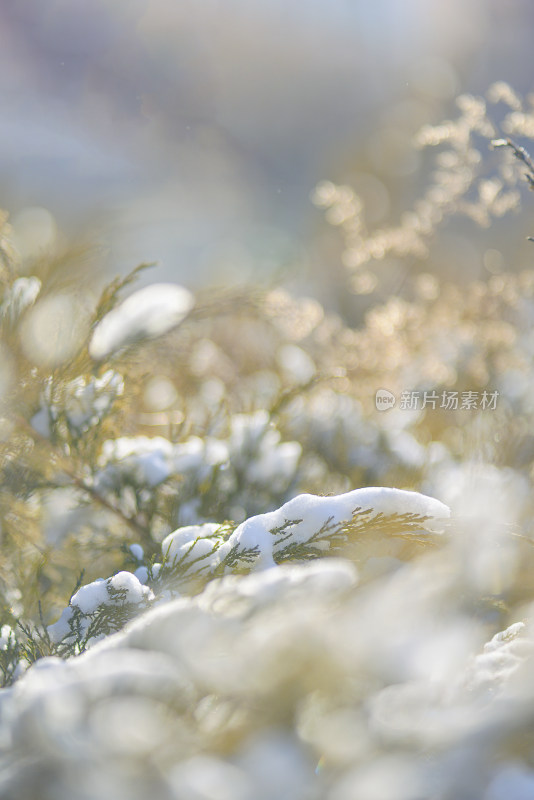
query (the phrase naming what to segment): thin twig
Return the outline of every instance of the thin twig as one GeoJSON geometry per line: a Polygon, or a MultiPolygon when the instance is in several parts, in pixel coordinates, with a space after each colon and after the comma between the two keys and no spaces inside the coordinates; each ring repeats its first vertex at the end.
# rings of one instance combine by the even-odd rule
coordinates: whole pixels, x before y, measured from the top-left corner
{"type": "Polygon", "coordinates": [[[89,496],[94,502],[120,518],[122,522],[129,526],[136,534],[141,536],[147,542],[150,538],[146,529],[134,518],[130,517],[126,514],[118,507],[101,494],[92,486],[77,475],[68,458],[64,452],[58,450],[49,439],[42,435],[31,426],[29,422],[19,415],[16,415],[16,420],[19,425],[24,428],[29,436],[42,442],[53,448],[58,459],[61,470],[72,482],[75,487],[89,496]]]}

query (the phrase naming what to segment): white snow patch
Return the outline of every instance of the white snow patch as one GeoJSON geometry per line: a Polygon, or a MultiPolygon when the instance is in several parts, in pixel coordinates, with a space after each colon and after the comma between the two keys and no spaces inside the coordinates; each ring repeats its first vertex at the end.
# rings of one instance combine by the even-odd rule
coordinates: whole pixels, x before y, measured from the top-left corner
{"type": "Polygon", "coordinates": [[[193,296],[188,290],[175,284],[167,283],[159,283],[140,289],[111,311],[99,322],[94,331],[89,347],[89,353],[95,360],[101,360],[127,345],[144,338],[153,338],[166,333],[181,322],[193,306],[193,296]]]}
{"type": "MultiPolygon", "coordinates": [[[[138,578],[132,573],[125,571],[121,571],[108,579],[107,583],[110,590],[120,591],[123,595],[114,602],[136,603],[140,603],[146,599],[150,592],[149,588],[142,585],[138,578]]],[[[109,602],[113,602],[110,598],[109,602]]]]}
{"type": "Polygon", "coordinates": [[[52,625],[48,626],[47,631],[52,642],[57,643],[61,642],[64,639],[71,633],[70,622],[74,614],[74,609],[72,606],[68,606],[63,610],[59,619],[52,625]]]}
{"type": "MultiPolygon", "coordinates": [[[[116,606],[126,604],[140,605],[154,599],[154,595],[151,589],[140,581],[138,576],[126,571],[122,571],[107,579],[99,578],[91,583],[80,587],[72,597],[69,605],[63,611],[59,619],[47,629],[52,641],[58,643],[72,635],[71,622],[76,612],[80,611],[84,618],[78,621],[82,634],[89,630],[91,615],[95,614],[102,606],[116,606]],[[121,593],[114,596],[115,591],[121,593]]],[[[90,641],[98,640],[97,636],[90,641]]]]}
{"type": "Polygon", "coordinates": [[[93,582],[84,586],[80,587],[71,599],[71,605],[78,607],[83,614],[92,614],[102,604],[108,602],[107,583],[105,579],[99,578],[93,582]]]}
{"type": "Polygon", "coordinates": [[[135,570],[134,574],[140,582],[141,584],[146,585],[148,578],[148,568],[145,566],[141,566],[135,570]]]}
{"type": "Polygon", "coordinates": [[[130,545],[129,549],[132,555],[136,560],[141,561],[143,560],[144,554],[143,548],[139,544],[135,543],[130,545]]]}
{"type": "MultiPolygon", "coordinates": [[[[210,548],[204,548],[207,552],[213,547],[214,543],[213,539],[206,539],[212,536],[217,531],[220,526],[218,523],[203,523],[205,524],[186,526],[178,529],[166,537],[162,543],[162,554],[170,561],[178,561],[186,554],[196,540],[207,540],[210,548]]],[[[198,546],[200,541],[195,545],[193,558],[201,554],[201,550],[198,546]]]]}
{"type": "Polygon", "coordinates": [[[104,442],[99,462],[105,468],[98,476],[99,481],[105,484],[121,476],[114,474],[118,471],[123,475],[128,475],[138,483],[153,486],[160,484],[170,476],[171,472],[170,460],[173,452],[173,446],[166,438],[158,436],[154,437],[140,436],[136,437],[122,437],[104,442]]]}
{"type": "Polygon", "coordinates": [[[0,316],[7,320],[12,324],[19,318],[24,311],[34,304],[41,290],[41,283],[40,279],[34,276],[22,277],[15,280],[11,287],[6,290],[0,309],[0,316]]]}
{"type": "Polygon", "coordinates": [[[416,492],[387,488],[364,488],[334,496],[318,496],[302,493],[286,503],[278,510],[250,518],[237,527],[226,543],[218,550],[222,559],[234,546],[241,550],[253,550],[256,554],[255,568],[260,569],[274,566],[274,554],[277,541],[276,529],[284,528],[284,533],[290,535],[290,539],[284,539],[282,546],[292,543],[305,543],[325,525],[334,526],[351,520],[358,509],[362,511],[372,509],[375,514],[381,513],[388,515],[409,513],[428,518],[427,528],[434,528],[433,522],[450,517],[450,509],[439,501],[416,492]]]}
{"type": "Polygon", "coordinates": [[[304,595],[308,598],[314,596],[335,597],[347,591],[356,585],[358,581],[357,569],[350,561],[339,558],[317,560],[303,564],[283,564],[274,569],[251,573],[245,576],[231,575],[210,582],[198,597],[199,606],[204,609],[225,613],[239,612],[242,608],[238,601],[245,600],[256,608],[279,600],[283,597],[284,601],[292,597],[299,598],[304,595]]]}

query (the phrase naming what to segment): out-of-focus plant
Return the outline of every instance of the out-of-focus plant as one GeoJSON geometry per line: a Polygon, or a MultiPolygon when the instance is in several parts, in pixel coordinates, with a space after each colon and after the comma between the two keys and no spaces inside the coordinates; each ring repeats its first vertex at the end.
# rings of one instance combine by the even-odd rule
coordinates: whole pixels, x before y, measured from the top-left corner
{"type": "Polygon", "coordinates": [[[313,197],[343,234],[345,264],[353,290],[370,294],[370,307],[358,326],[326,310],[317,298],[296,296],[282,286],[192,293],[182,287],[160,283],[126,294],[141,267],[103,289],[88,277],[80,251],[22,262],[10,244],[6,218],[0,232],[0,441],[2,558],[0,562],[0,671],[4,685],[0,742],[13,742],[21,763],[0,779],[4,796],[145,796],[187,798],[426,798],[530,796],[534,772],[522,738],[532,721],[531,636],[522,620],[531,617],[533,556],[534,396],[534,271],[495,270],[487,279],[456,284],[437,279],[432,270],[432,236],[446,218],[459,213],[485,226],[518,205],[521,171],[532,178],[530,158],[517,137],[534,137],[534,113],[502,82],[490,88],[488,102],[505,105],[499,122],[489,118],[485,99],[461,97],[459,119],[423,129],[418,144],[438,149],[431,187],[398,226],[368,233],[362,202],[350,188],[323,182],[313,197]],[[390,255],[420,261],[399,293],[373,302],[376,262],[390,255]],[[516,156],[485,165],[490,142],[516,156]]]}

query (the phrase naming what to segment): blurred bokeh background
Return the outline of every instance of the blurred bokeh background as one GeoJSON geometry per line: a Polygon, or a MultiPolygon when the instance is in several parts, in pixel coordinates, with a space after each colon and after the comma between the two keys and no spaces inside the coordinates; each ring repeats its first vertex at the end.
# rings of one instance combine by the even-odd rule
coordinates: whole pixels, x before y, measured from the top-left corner
{"type": "MultiPolygon", "coordinates": [[[[159,261],[150,279],[178,280],[189,286],[266,278],[284,271],[332,302],[332,276],[341,270],[339,237],[309,200],[316,182],[326,178],[353,185],[365,201],[370,226],[393,220],[410,205],[426,180],[422,156],[412,146],[413,135],[424,123],[435,123],[454,113],[454,98],[461,92],[483,93],[494,80],[507,80],[519,93],[529,93],[533,62],[534,6],[529,0],[306,0],[181,0],[3,0],[0,9],[0,82],[2,101],[0,120],[0,205],[10,212],[16,240],[36,249],[78,238],[99,245],[98,263],[110,272],[125,272],[142,260],[159,261]]],[[[474,279],[484,272],[484,251],[503,249],[503,235],[515,244],[519,261],[530,262],[533,255],[523,237],[533,229],[526,213],[504,228],[481,232],[468,222],[449,224],[434,252],[433,271],[453,269],[474,279]]]]}

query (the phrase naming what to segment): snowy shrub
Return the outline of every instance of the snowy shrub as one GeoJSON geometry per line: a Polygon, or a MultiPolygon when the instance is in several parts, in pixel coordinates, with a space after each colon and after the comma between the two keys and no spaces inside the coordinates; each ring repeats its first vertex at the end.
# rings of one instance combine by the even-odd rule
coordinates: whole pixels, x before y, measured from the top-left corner
{"type": "Polygon", "coordinates": [[[372,231],[366,225],[364,203],[351,188],[324,181],[312,198],[341,233],[343,266],[338,293],[358,298],[360,313],[333,313],[322,300],[283,286],[190,290],[173,284],[154,284],[127,295],[142,266],[103,289],[89,275],[79,250],[22,262],[10,244],[6,218],[0,230],[0,511],[2,555],[0,570],[0,792],[1,798],[209,800],[496,800],[532,797],[534,768],[529,746],[533,717],[534,422],[533,381],[534,271],[492,268],[486,279],[444,280],[433,274],[433,240],[443,222],[459,214],[485,226],[518,205],[522,175],[534,186],[534,169],[528,153],[513,137],[532,137],[533,111],[503,83],[497,83],[484,98],[460,97],[458,118],[421,130],[417,145],[434,153],[430,186],[398,224],[372,231]],[[411,264],[400,292],[378,292],[382,269],[391,258],[411,264]]]}

